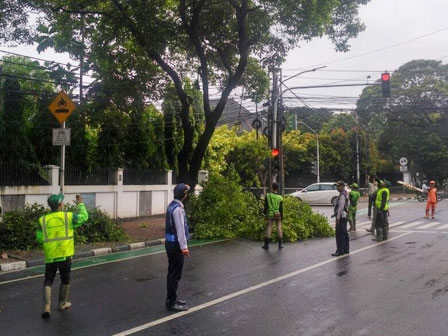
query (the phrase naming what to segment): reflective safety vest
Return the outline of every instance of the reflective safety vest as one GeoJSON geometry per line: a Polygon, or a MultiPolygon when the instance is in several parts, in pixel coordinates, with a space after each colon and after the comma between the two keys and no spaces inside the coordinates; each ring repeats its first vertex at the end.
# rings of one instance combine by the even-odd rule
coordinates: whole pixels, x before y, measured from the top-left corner
{"type": "Polygon", "coordinates": [[[43,247],[46,261],[59,258],[70,257],[74,255],[74,232],[72,218],[73,220],[73,212],[63,212],[59,211],[40,217],[39,221],[42,230],[43,238],[43,247]]]}
{"type": "Polygon", "coordinates": [[[275,193],[268,193],[266,196],[266,200],[268,203],[268,216],[270,217],[274,217],[274,214],[279,214],[280,212],[280,205],[283,200],[283,197],[275,193]]]}
{"type": "Polygon", "coordinates": [[[379,190],[378,190],[375,202],[375,207],[378,209],[380,209],[382,204],[382,196],[384,191],[386,191],[387,194],[386,203],[384,210],[388,210],[390,192],[388,188],[383,188],[379,190]]]}
{"type": "MultiPolygon", "coordinates": [[[[165,237],[166,241],[172,242],[176,242],[178,241],[177,232],[173,215],[174,210],[181,206],[179,202],[178,204],[174,199],[169,205],[167,209],[165,227],[165,237]]],[[[189,230],[187,218],[185,212],[186,211],[183,211],[184,215],[184,225],[185,237],[188,242],[189,239],[189,230]]]]}

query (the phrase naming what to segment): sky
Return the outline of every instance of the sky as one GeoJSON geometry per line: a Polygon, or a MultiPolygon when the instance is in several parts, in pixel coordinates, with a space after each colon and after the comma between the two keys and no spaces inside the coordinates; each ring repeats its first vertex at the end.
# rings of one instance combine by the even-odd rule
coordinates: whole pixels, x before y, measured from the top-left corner
{"type": "MultiPolygon", "coordinates": [[[[340,84],[371,83],[380,78],[381,72],[386,70],[392,72],[407,62],[417,59],[438,59],[444,63],[448,62],[448,0],[373,0],[360,8],[359,18],[367,27],[357,38],[350,40],[351,50],[345,53],[335,52],[334,47],[327,38],[315,39],[291,51],[282,67],[283,80],[300,72],[322,66],[326,68],[303,74],[286,82],[289,87],[317,85],[340,84]]],[[[352,109],[365,86],[307,89],[294,90],[295,96],[290,93],[285,93],[285,103],[289,106],[303,106],[303,100],[310,107],[328,107],[343,110],[352,109]]],[[[50,50],[40,54],[36,51],[34,46],[1,47],[0,50],[6,50],[26,55],[63,62],[71,62],[67,55],[57,54],[50,50]]],[[[253,112],[256,107],[249,101],[245,101],[243,105],[253,112]]],[[[238,96],[237,90],[234,97],[238,96]]]]}

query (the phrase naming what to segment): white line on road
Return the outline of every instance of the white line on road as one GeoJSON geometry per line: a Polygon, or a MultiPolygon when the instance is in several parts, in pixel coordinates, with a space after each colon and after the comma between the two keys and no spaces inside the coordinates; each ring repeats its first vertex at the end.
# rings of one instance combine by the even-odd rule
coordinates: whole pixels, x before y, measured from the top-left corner
{"type": "Polygon", "coordinates": [[[184,316],[220,303],[248,293],[267,286],[287,279],[325,265],[335,261],[364,251],[411,234],[411,232],[406,232],[402,234],[385,241],[373,244],[351,252],[350,255],[345,255],[328,259],[319,263],[298,270],[273,279],[247,288],[222,297],[191,308],[187,311],[181,312],[161,318],[122,332],[118,333],[112,336],[123,336],[130,335],[155,326],[184,316]]]}
{"type": "Polygon", "coordinates": [[[364,221],[366,222],[357,223],[357,226],[363,226],[367,224],[371,224],[373,222],[369,221],[364,221]]]}
{"type": "Polygon", "coordinates": [[[388,226],[390,227],[390,228],[398,226],[406,222],[402,221],[398,221],[400,222],[396,222],[388,226]]]}
{"type": "Polygon", "coordinates": [[[446,224],[441,226],[437,228],[434,229],[441,230],[448,229],[448,224],[446,224]]]}
{"type": "Polygon", "coordinates": [[[420,221],[418,222],[414,222],[401,226],[401,228],[410,228],[416,226],[420,224],[421,224],[425,223],[420,221]]]}
{"type": "Polygon", "coordinates": [[[431,222],[431,223],[424,225],[420,226],[419,229],[427,229],[435,226],[441,224],[441,222],[431,222]]]}

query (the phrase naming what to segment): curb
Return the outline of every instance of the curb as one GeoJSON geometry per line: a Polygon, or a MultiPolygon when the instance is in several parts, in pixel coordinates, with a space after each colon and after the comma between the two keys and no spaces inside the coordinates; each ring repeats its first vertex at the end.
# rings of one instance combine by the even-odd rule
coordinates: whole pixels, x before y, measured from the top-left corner
{"type": "MultiPolygon", "coordinates": [[[[90,257],[95,256],[100,256],[109,254],[113,253],[139,249],[154,246],[161,245],[165,243],[165,239],[159,239],[155,240],[151,240],[142,242],[131,243],[127,245],[122,245],[113,247],[109,247],[94,249],[90,251],[76,253],[73,257],[73,260],[81,259],[90,257]]],[[[34,259],[36,260],[20,261],[12,262],[8,263],[0,264],[0,271],[4,272],[9,271],[24,269],[32,267],[45,265],[45,259],[34,259]]]]}
{"type": "Polygon", "coordinates": [[[24,269],[28,266],[27,265],[26,261],[16,261],[18,262],[5,263],[0,265],[1,272],[2,271],[10,271],[24,269]]]}

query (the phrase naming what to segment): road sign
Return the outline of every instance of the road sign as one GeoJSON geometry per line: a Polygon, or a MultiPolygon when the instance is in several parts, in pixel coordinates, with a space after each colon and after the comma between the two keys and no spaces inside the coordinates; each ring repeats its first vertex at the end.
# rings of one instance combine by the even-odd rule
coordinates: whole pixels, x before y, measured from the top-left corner
{"type": "Polygon", "coordinates": [[[401,166],[400,167],[400,171],[405,173],[406,172],[408,171],[408,166],[403,165],[401,166]]]}
{"type": "Polygon", "coordinates": [[[53,129],[53,135],[52,140],[53,146],[68,146],[70,145],[71,133],[71,129],[69,128],[60,128],[56,129],[53,129]]]}
{"type": "Polygon", "coordinates": [[[76,106],[72,101],[66,94],[64,91],[61,91],[57,97],[52,102],[49,106],[49,110],[58,121],[60,124],[64,123],[76,108],[76,106]]]}
{"type": "Polygon", "coordinates": [[[408,161],[406,157],[404,157],[400,158],[400,162],[399,160],[401,166],[406,166],[408,163],[408,161]]]}

